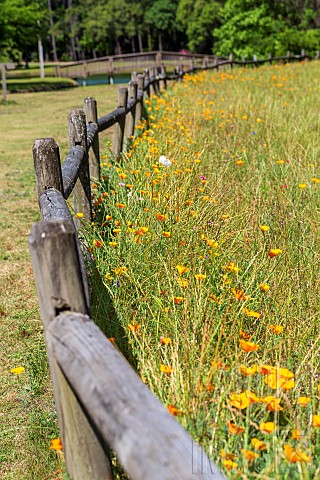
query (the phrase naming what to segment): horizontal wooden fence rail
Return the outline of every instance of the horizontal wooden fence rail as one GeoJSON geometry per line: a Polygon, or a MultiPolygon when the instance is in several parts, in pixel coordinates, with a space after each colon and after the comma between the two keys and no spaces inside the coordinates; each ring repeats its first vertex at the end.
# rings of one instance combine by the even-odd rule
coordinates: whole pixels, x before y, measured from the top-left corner
{"type": "Polygon", "coordinates": [[[187,69],[181,64],[175,67],[173,74],[169,76],[164,65],[154,66],[140,74],[133,72],[128,87],[119,87],[117,109],[98,119],[96,99],[89,97],[84,100],[84,109],[72,110],[68,116],[70,149],[61,168],[59,147],[53,138],[35,140],[33,151],[39,207],[42,221],[33,226],[29,242],[55,397],[68,472],[73,480],[108,480],[112,478],[108,448],[114,450],[125,472],[134,480],[224,479],[221,472],[147,388],[121,354],[90,319],[90,301],[84,255],[77,232],[83,215],[85,222],[92,222],[90,179],[100,179],[99,133],[114,126],[112,149],[115,160],[120,157],[144,112],[144,95],[158,94],[166,87],[169,80],[181,80],[185,74],[202,70],[237,65],[245,66],[277,61],[302,61],[310,58],[304,52],[293,56],[289,53],[283,57],[236,61],[231,54],[229,59],[201,58],[201,66],[195,65],[193,57],[187,69]],[[66,202],[73,192],[75,221],[66,202]]]}
{"type": "Polygon", "coordinates": [[[203,66],[204,62],[216,57],[202,54],[195,54],[191,53],[150,51],[152,52],[127,54],[103,57],[70,63],[66,65],[56,66],[55,73],[57,77],[63,77],[83,79],[84,85],[87,77],[104,74],[112,78],[115,74],[124,73],[130,73],[135,70],[142,70],[145,68],[164,66],[173,68],[178,64],[190,65],[190,63],[199,67],[203,66]]]}
{"type": "Polygon", "coordinates": [[[30,239],[30,246],[47,346],[68,471],[73,479],[110,479],[107,450],[111,446],[130,478],[139,480],[188,479],[224,479],[222,475],[202,450],[151,393],[118,350],[90,319],[84,297],[84,289],[76,248],[76,233],[67,220],[40,222],[34,225],[30,239]]]}
{"type": "MultiPolygon", "coordinates": [[[[91,222],[91,201],[90,178],[100,179],[99,133],[114,126],[112,149],[115,159],[120,155],[143,115],[145,95],[158,94],[167,84],[168,77],[164,66],[156,66],[139,75],[134,72],[128,86],[119,88],[117,108],[113,112],[98,118],[96,100],[90,97],[84,100],[84,109],[71,111],[68,118],[70,149],[61,168],[59,147],[53,138],[35,140],[33,151],[39,207],[42,221],[33,225],[29,242],[55,397],[58,417],[68,472],[73,480],[108,480],[112,478],[109,448],[114,451],[124,470],[134,480],[224,479],[222,473],[144,384],[123,356],[90,319],[90,301],[84,255],[77,232],[81,222],[76,214],[75,221],[66,201],[73,192],[75,213],[81,213],[86,221],[91,222]]],[[[181,79],[185,73],[177,67],[177,74],[171,78],[181,79]]]]}
{"type": "MultiPolygon", "coordinates": [[[[63,77],[82,79],[84,86],[88,77],[103,74],[109,76],[112,82],[115,73],[127,73],[136,70],[142,69],[148,66],[159,67],[162,65],[172,70],[177,70],[177,64],[179,67],[179,71],[189,71],[200,68],[213,69],[229,65],[231,68],[236,65],[245,67],[251,65],[257,66],[266,63],[294,61],[299,61],[311,59],[312,57],[307,55],[303,49],[300,55],[293,55],[289,52],[283,56],[274,57],[270,54],[267,58],[258,59],[256,55],[251,59],[244,58],[240,60],[234,58],[233,53],[227,58],[211,55],[175,52],[162,52],[158,51],[142,53],[120,55],[104,57],[83,61],[74,62],[56,67],[56,76],[63,77]]],[[[315,58],[320,58],[320,51],[318,51],[315,58]]]]}

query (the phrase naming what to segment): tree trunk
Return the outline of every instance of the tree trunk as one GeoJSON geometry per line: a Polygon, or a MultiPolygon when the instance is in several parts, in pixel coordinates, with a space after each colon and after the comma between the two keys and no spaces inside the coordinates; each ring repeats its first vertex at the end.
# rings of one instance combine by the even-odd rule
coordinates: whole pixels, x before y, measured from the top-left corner
{"type": "MultiPolygon", "coordinates": [[[[73,61],[76,61],[77,59],[77,54],[75,46],[75,39],[73,35],[73,27],[75,19],[73,15],[71,15],[70,18],[69,22],[70,34],[69,33],[70,42],[71,56],[73,61]]],[[[72,8],[72,0],[68,0],[67,3],[67,8],[70,9],[72,8]]]]}
{"type": "Polygon", "coordinates": [[[158,33],[158,45],[159,51],[162,51],[163,49],[162,41],[162,37],[161,33],[158,33]]]}
{"type": "MultiPolygon", "coordinates": [[[[56,45],[56,40],[54,35],[51,31],[51,34],[50,33],[52,48],[54,62],[58,62],[57,50],[56,45]]],[[[48,0],[49,19],[50,28],[52,32],[52,30],[54,25],[53,18],[53,14],[52,9],[51,0],[48,0]]]]}
{"type": "Polygon", "coordinates": [[[152,51],[152,39],[151,30],[149,26],[148,29],[148,50],[151,51],[152,51]]]}
{"type": "Polygon", "coordinates": [[[116,41],[115,49],[115,53],[116,55],[120,55],[122,53],[121,46],[118,36],[115,41],[116,41]]]}
{"type": "Polygon", "coordinates": [[[131,38],[131,41],[132,53],[136,53],[135,44],[135,40],[133,35],[131,38]]]}
{"type": "Polygon", "coordinates": [[[78,58],[82,60],[85,60],[85,57],[84,52],[81,45],[80,40],[78,35],[75,36],[75,41],[77,53],[78,58]]]}
{"type": "Polygon", "coordinates": [[[141,53],[143,52],[143,48],[142,37],[141,33],[139,31],[138,36],[139,52],[141,53]]]}

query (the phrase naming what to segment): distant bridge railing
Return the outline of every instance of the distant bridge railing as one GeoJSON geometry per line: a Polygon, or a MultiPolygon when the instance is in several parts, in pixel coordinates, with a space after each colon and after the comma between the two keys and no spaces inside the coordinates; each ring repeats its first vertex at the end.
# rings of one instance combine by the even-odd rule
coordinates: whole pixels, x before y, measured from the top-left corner
{"type": "Polygon", "coordinates": [[[181,66],[185,69],[194,67],[201,68],[208,64],[213,62],[215,57],[211,55],[195,54],[191,53],[150,51],[152,52],[127,54],[103,57],[84,61],[74,62],[66,65],[56,66],[55,69],[56,76],[63,77],[82,79],[84,84],[88,77],[96,75],[107,75],[112,83],[115,74],[130,73],[133,71],[142,71],[147,68],[156,67],[163,65],[168,69],[173,69],[177,65],[181,66]]]}
{"type": "MultiPolygon", "coordinates": [[[[250,65],[257,66],[264,63],[282,62],[299,60],[300,61],[312,58],[302,50],[300,55],[293,55],[289,52],[283,56],[274,57],[270,54],[267,58],[258,58],[255,54],[252,59],[235,59],[233,54],[230,54],[228,58],[214,55],[196,54],[188,52],[183,53],[179,52],[163,52],[157,51],[142,53],[127,54],[102,57],[84,61],[80,61],[58,66],[55,67],[55,73],[57,77],[64,77],[78,79],[82,79],[82,84],[85,85],[87,78],[99,75],[106,75],[112,84],[115,74],[130,73],[133,71],[142,71],[147,68],[164,66],[169,70],[177,69],[177,64],[180,72],[184,71],[198,69],[217,68],[227,65],[233,66],[234,65],[248,66],[250,65]]],[[[317,51],[316,59],[320,57],[320,51],[317,51]]]]}

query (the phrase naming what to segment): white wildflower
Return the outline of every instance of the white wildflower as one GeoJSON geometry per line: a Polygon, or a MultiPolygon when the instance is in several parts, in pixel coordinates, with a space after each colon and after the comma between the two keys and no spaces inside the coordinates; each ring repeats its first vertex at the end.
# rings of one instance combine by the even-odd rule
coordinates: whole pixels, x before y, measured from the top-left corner
{"type": "Polygon", "coordinates": [[[162,155],[161,155],[159,159],[159,163],[167,167],[170,167],[172,163],[171,162],[166,156],[162,155]]]}

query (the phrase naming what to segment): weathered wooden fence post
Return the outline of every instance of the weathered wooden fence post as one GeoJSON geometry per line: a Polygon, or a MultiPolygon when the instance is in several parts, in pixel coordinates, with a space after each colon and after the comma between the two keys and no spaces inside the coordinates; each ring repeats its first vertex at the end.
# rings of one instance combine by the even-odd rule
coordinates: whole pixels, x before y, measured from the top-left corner
{"type": "Polygon", "coordinates": [[[33,147],[33,155],[36,178],[36,185],[38,197],[46,190],[50,188],[54,188],[63,194],[63,184],[60,159],[59,146],[53,138],[44,138],[35,140],[33,147]]]}
{"type": "MultiPolygon", "coordinates": [[[[127,128],[127,138],[133,137],[134,135],[136,120],[136,109],[137,105],[135,105],[128,114],[128,121],[126,122],[127,128]]],[[[129,84],[129,88],[128,92],[129,102],[131,101],[136,102],[137,98],[138,88],[138,83],[135,81],[130,81],[129,84]]]]}
{"type": "Polygon", "coordinates": [[[160,51],[159,50],[156,54],[156,63],[159,67],[161,65],[162,61],[162,52],[160,51]]]}
{"type": "Polygon", "coordinates": [[[136,124],[137,124],[141,121],[142,117],[143,107],[143,101],[144,81],[144,76],[142,75],[138,75],[138,95],[142,96],[141,97],[141,100],[137,103],[136,108],[136,124]]]}
{"type": "Polygon", "coordinates": [[[114,70],[113,59],[111,56],[109,59],[108,70],[109,68],[109,80],[110,84],[114,84],[114,70]]]}
{"type": "Polygon", "coordinates": [[[161,68],[160,79],[160,89],[166,89],[167,87],[167,78],[166,67],[163,65],[161,65],[160,70],[161,68]]]}
{"type": "Polygon", "coordinates": [[[158,68],[156,67],[154,67],[152,71],[153,89],[154,94],[157,95],[159,94],[159,85],[158,72],[158,68]]]}
{"type": "Polygon", "coordinates": [[[134,71],[132,72],[131,73],[131,79],[132,81],[136,81],[137,82],[138,80],[138,76],[136,72],[134,71]]]}
{"type": "Polygon", "coordinates": [[[87,74],[87,63],[84,61],[82,65],[82,86],[86,86],[87,74]]]}
{"type": "MultiPolygon", "coordinates": [[[[126,117],[125,112],[119,119],[114,128],[113,141],[113,152],[116,157],[122,152],[125,128],[126,117]]],[[[120,87],[118,90],[118,108],[122,108],[127,109],[128,93],[128,89],[125,87],[120,87]]]]}
{"type": "Polygon", "coordinates": [[[234,57],[232,53],[229,55],[230,69],[231,70],[233,69],[233,65],[234,57]]]}
{"type": "Polygon", "coordinates": [[[7,98],[7,91],[6,74],[6,66],[5,64],[1,64],[1,74],[2,92],[2,97],[4,102],[6,102],[7,98]]]}
{"type": "MultiPolygon", "coordinates": [[[[89,167],[90,177],[97,178],[95,179],[100,179],[100,164],[99,141],[98,131],[93,138],[91,151],[90,149],[89,154],[89,167]]],[[[93,123],[97,124],[98,120],[97,107],[97,103],[94,97],[87,97],[84,101],[84,108],[86,119],[87,124],[93,123]]]]}
{"type": "Polygon", "coordinates": [[[253,59],[255,67],[256,69],[258,67],[257,60],[257,55],[255,55],[257,54],[253,55],[253,59]]]}
{"type": "MultiPolygon", "coordinates": [[[[83,213],[86,220],[91,221],[92,217],[91,206],[91,195],[90,178],[87,145],[86,122],[85,114],[83,110],[78,109],[70,111],[68,119],[70,147],[79,146],[83,148],[83,158],[81,167],[79,173],[79,179],[78,179],[74,189],[74,209],[76,213],[83,213]]],[[[76,218],[76,226],[79,227],[80,222],[76,218]]]]}
{"type": "Polygon", "coordinates": [[[146,90],[148,97],[150,97],[150,83],[149,85],[150,79],[150,74],[148,69],[145,69],[144,72],[144,86],[146,90]]]}
{"type": "Polygon", "coordinates": [[[268,56],[268,60],[270,65],[272,65],[273,58],[271,53],[269,53],[268,56]]]}
{"type": "MultiPolygon", "coordinates": [[[[33,225],[29,242],[42,320],[45,334],[50,324],[60,312],[65,311],[79,312],[88,315],[88,310],[85,300],[85,295],[78,255],[74,228],[67,220],[61,220],[56,222],[40,222],[33,225]]],[[[90,424],[76,396],[66,379],[52,351],[47,347],[49,361],[62,439],[68,473],[75,480],[111,480],[111,468],[107,457],[98,440],[94,430],[90,424]]]]}

